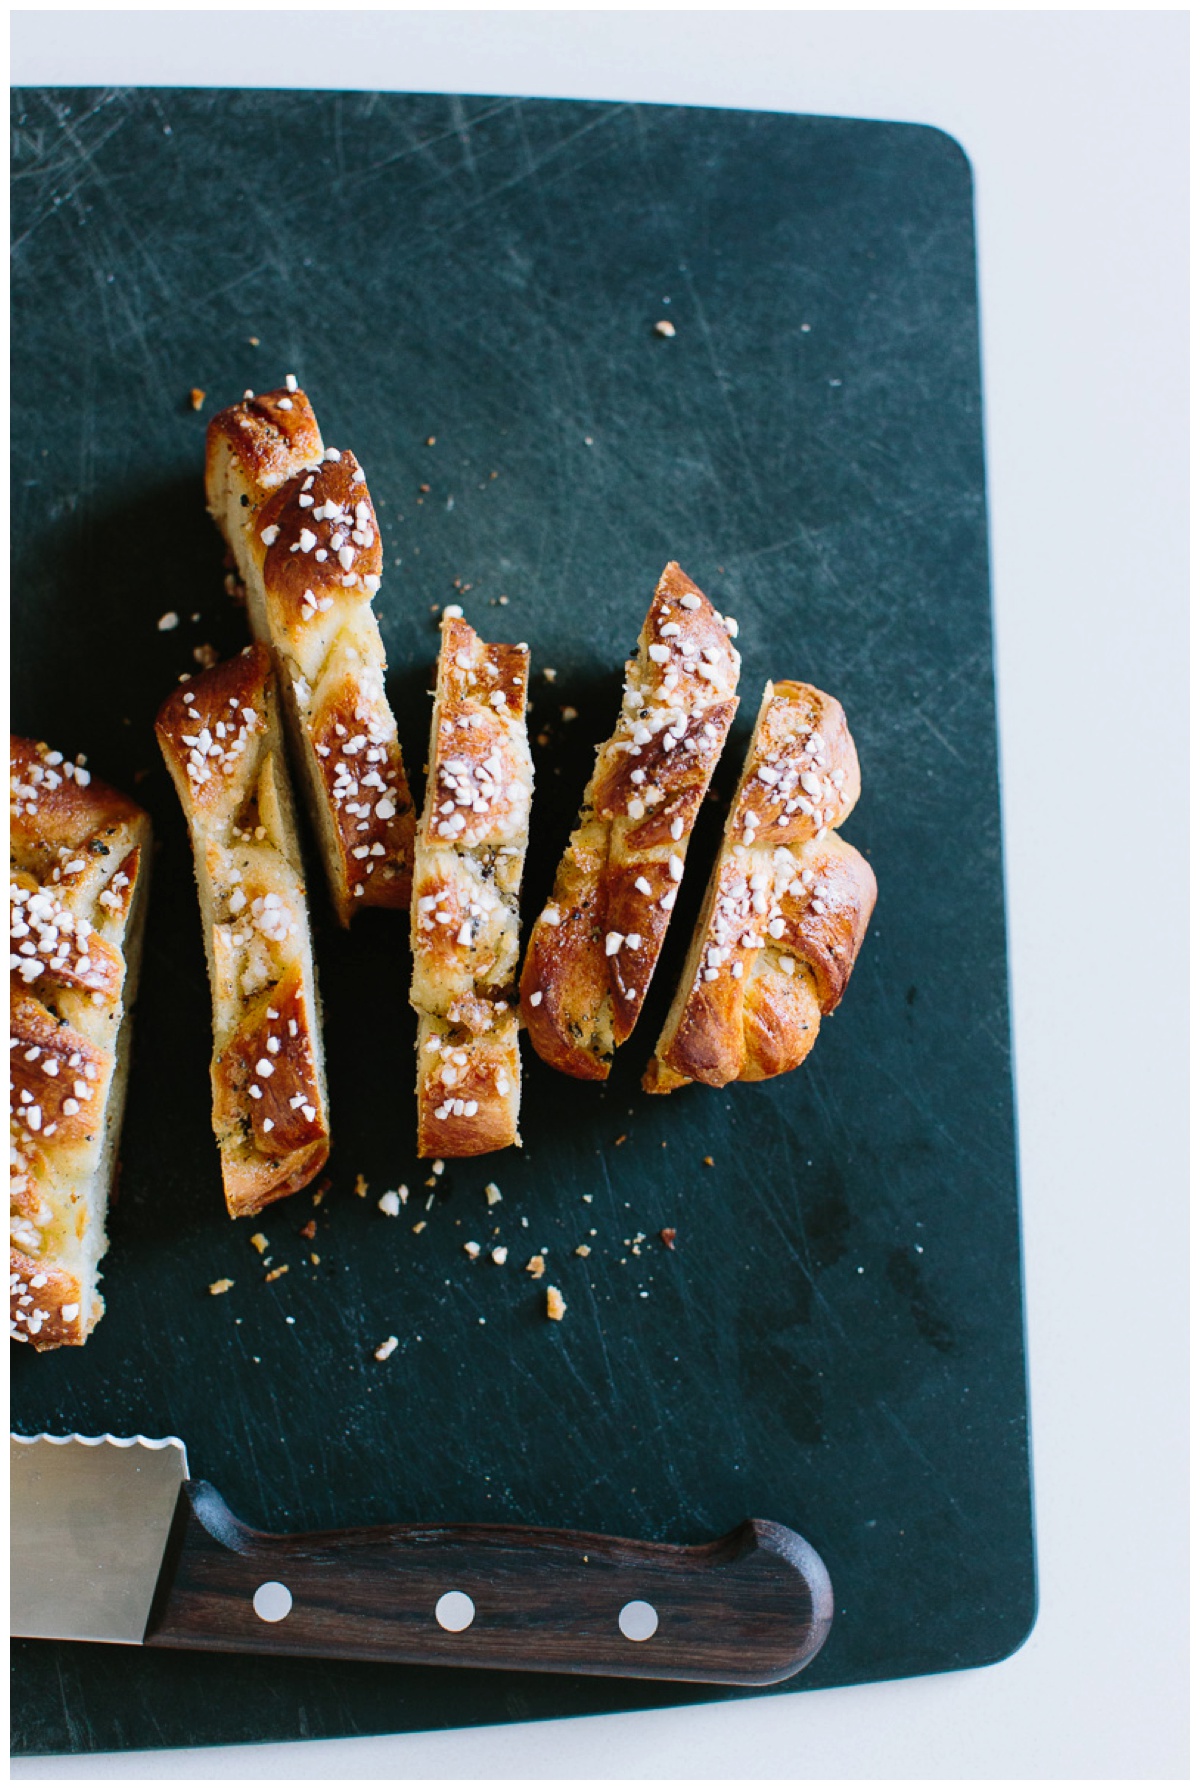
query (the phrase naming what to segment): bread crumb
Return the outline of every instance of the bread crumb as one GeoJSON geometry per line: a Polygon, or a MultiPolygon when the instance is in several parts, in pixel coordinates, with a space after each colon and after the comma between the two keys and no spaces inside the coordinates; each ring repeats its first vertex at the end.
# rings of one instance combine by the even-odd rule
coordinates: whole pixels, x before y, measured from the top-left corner
{"type": "Polygon", "coordinates": [[[390,1335],[374,1350],[374,1358],[381,1362],[386,1361],[398,1346],[398,1338],[394,1335],[390,1335]]]}
{"type": "Polygon", "coordinates": [[[526,1265],[526,1270],[535,1280],[540,1278],[544,1275],[545,1267],[544,1257],[540,1254],[534,1254],[526,1265]]]}
{"type": "Polygon", "coordinates": [[[258,1232],[251,1236],[250,1241],[260,1254],[263,1254],[269,1246],[269,1241],[264,1233],[258,1232]]]}
{"type": "Polygon", "coordinates": [[[581,1244],[576,1247],[574,1252],[576,1256],[585,1257],[590,1256],[591,1250],[589,1245],[585,1244],[581,1244]]]}
{"type": "Polygon", "coordinates": [[[623,1134],[615,1140],[615,1145],[618,1146],[622,1145],[627,1139],[627,1134],[623,1134]]]}
{"type": "Polygon", "coordinates": [[[503,1265],[507,1262],[508,1250],[506,1246],[497,1246],[491,1250],[491,1260],[497,1265],[503,1265]]]}
{"type": "Polygon", "coordinates": [[[582,1196],[583,1203],[593,1203],[594,1196],[590,1194],[586,1194],[582,1196]]]}
{"type": "Polygon", "coordinates": [[[158,631],[171,631],[178,627],[180,619],[178,613],[172,610],[164,613],[158,618],[157,627],[158,631]]]}
{"type": "Polygon", "coordinates": [[[432,1172],[433,1176],[437,1177],[443,1174],[445,1166],[444,1161],[438,1159],[433,1162],[432,1167],[432,1172]]]}
{"type": "Polygon", "coordinates": [[[478,1242],[472,1241],[468,1241],[461,1246],[471,1260],[477,1259],[481,1252],[481,1247],[478,1242]]]}
{"type": "Polygon", "coordinates": [[[285,1263],[267,1273],[264,1278],[264,1282],[268,1283],[276,1280],[289,1271],[289,1265],[285,1263]]]}
{"type": "Polygon", "coordinates": [[[312,1202],[314,1206],[320,1206],[323,1202],[332,1185],[330,1177],[325,1177],[318,1185],[312,1196],[312,1202]]]}
{"type": "Polygon", "coordinates": [[[548,1319],[555,1321],[561,1321],[565,1313],[566,1303],[559,1290],[553,1286],[549,1286],[546,1290],[546,1314],[548,1319]]]}
{"type": "Polygon", "coordinates": [[[310,1263],[315,1266],[320,1264],[321,1259],[320,1255],[316,1253],[312,1253],[310,1256],[310,1263]]]}
{"type": "Polygon", "coordinates": [[[425,445],[429,447],[436,445],[436,437],[431,435],[430,437],[426,438],[425,445]]]}
{"type": "Polygon", "coordinates": [[[414,1234],[420,1234],[426,1227],[426,1220],[422,1220],[415,1224],[412,1228],[414,1234]]]}
{"type": "Polygon", "coordinates": [[[234,1281],[230,1278],[225,1277],[217,1280],[210,1284],[208,1290],[211,1295],[218,1295],[223,1294],[230,1290],[234,1285],[234,1281]]]}
{"type": "Polygon", "coordinates": [[[489,1182],[485,1187],[484,1191],[487,1203],[490,1206],[501,1202],[502,1198],[501,1192],[497,1185],[493,1182],[489,1182]]]}
{"type": "Polygon", "coordinates": [[[398,1190],[386,1190],[377,1203],[378,1208],[381,1212],[390,1217],[398,1216],[401,1209],[401,1200],[398,1190]]]}
{"type": "Polygon", "coordinates": [[[560,708],[561,719],[565,722],[570,722],[578,717],[578,709],[570,705],[566,705],[560,708]]]}
{"type": "Polygon", "coordinates": [[[315,1237],[317,1228],[316,1219],[310,1219],[300,1230],[298,1234],[303,1238],[311,1240],[315,1237]]]}
{"type": "Polygon", "coordinates": [[[675,1241],[677,1233],[675,1228],[668,1227],[660,1230],[660,1238],[667,1249],[674,1250],[675,1246],[675,1241]]]}
{"type": "Polygon", "coordinates": [[[547,682],[552,683],[556,680],[557,672],[555,668],[546,666],[543,670],[543,677],[547,682]]]}
{"type": "Polygon", "coordinates": [[[654,326],[655,333],[664,338],[673,338],[676,334],[676,330],[674,324],[669,320],[663,319],[656,322],[654,326]]]}
{"type": "Polygon", "coordinates": [[[354,1189],[355,1194],[361,1198],[365,1197],[368,1191],[368,1183],[365,1177],[362,1173],[358,1173],[355,1180],[354,1189]]]}
{"type": "Polygon", "coordinates": [[[219,655],[215,647],[208,642],[194,647],[193,652],[193,659],[204,669],[210,669],[218,663],[219,655]]]}
{"type": "Polygon", "coordinates": [[[260,345],[260,339],[254,335],[248,337],[248,344],[256,347],[260,345]]]}
{"type": "Polygon", "coordinates": [[[712,1156],[704,1156],[703,1161],[705,1166],[711,1167],[715,1166],[714,1159],[712,1156]]]}
{"type": "Polygon", "coordinates": [[[206,394],[205,390],[200,388],[191,388],[189,395],[189,399],[192,410],[198,412],[202,407],[206,394]]]}

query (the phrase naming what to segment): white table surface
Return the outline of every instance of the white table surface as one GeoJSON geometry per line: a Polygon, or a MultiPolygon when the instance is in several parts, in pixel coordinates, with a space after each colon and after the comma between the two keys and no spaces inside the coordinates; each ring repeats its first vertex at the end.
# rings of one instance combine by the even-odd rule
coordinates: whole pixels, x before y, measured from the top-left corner
{"type": "Polygon", "coordinates": [[[18,84],[339,86],[680,102],[937,123],[964,144],[976,171],[1005,822],[1023,1194],[1041,1610],[1032,1638],[1011,1660],[982,1671],[680,1710],[374,1739],[16,1762],[15,1778],[884,1778],[1169,1777],[1186,1775],[1186,792],[1187,788],[1186,343],[1187,14],[1180,12],[654,12],[42,13],[14,15],[12,79],[18,84]]]}

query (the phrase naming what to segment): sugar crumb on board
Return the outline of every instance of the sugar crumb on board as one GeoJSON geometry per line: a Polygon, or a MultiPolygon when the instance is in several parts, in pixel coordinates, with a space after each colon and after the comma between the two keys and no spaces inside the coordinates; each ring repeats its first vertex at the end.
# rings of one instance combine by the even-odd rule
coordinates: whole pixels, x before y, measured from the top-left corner
{"type": "Polygon", "coordinates": [[[374,1360],[381,1362],[386,1361],[398,1346],[398,1338],[394,1335],[390,1335],[374,1349],[374,1360]]]}
{"type": "Polygon", "coordinates": [[[501,1202],[502,1196],[500,1189],[495,1182],[489,1182],[485,1187],[484,1191],[487,1203],[490,1206],[501,1202]]]}

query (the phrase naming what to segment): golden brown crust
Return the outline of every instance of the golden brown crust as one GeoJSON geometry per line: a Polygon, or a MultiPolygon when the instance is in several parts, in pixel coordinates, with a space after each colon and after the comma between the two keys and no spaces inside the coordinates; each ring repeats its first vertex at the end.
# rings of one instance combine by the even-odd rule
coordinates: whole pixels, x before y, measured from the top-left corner
{"type": "Polygon", "coordinates": [[[324,450],[319,428],[307,395],[297,390],[283,389],[246,399],[214,415],[208,426],[206,444],[206,484],[210,490],[223,478],[228,457],[236,459],[253,491],[248,494],[254,506],[302,467],[318,462],[324,450]]]}
{"type": "Polygon", "coordinates": [[[393,717],[384,690],[386,660],[371,601],[381,582],[382,550],[378,524],[362,470],[352,453],[324,447],[306,396],[298,391],[271,394],[222,412],[210,425],[207,479],[208,505],[231,549],[246,587],[248,612],[255,638],[271,646],[298,772],[308,798],[336,912],[344,925],[361,906],[405,907],[409,904],[415,818],[393,717]],[[282,408],[288,429],[269,445],[282,408]]]}
{"type": "Polygon", "coordinates": [[[642,631],[638,659],[628,662],[622,712],[613,736],[600,748],[577,826],[557,871],[554,889],[532,931],[521,980],[521,1010],[531,1041],[546,1062],[581,1079],[606,1079],[614,1050],[628,1037],[641,1011],[669,924],[692,830],[737,707],[736,688],[741,661],[730,640],[735,625],[721,616],[674,561],[663,572],[642,631]]]}
{"type": "Polygon", "coordinates": [[[10,959],[10,1331],[41,1350],[83,1343],[105,1309],[96,1287],[99,1261],[106,1249],[105,1217],[115,1169],[128,1055],[128,1015],[135,989],[149,865],[150,823],[143,809],[46,745],[14,736],[10,741],[11,954],[10,959]]]}
{"type": "Polygon", "coordinates": [[[458,1158],[481,1155],[510,1146],[516,1141],[520,1082],[519,1015],[514,1004],[501,1013],[492,1010],[486,1029],[480,1033],[469,1025],[422,1014],[418,1029],[418,1154],[422,1157],[458,1158]]]}
{"type": "Polygon", "coordinates": [[[270,652],[257,645],[180,686],[164,703],[156,723],[160,744],[183,805],[193,843],[213,998],[213,1124],[220,1150],[226,1205],[232,1217],[247,1216],[309,1182],[328,1158],[329,1136],[319,1013],[302,871],[283,756],[270,652]]]}
{"type": "Polygon", "coordinates": [[[691,1080],[722,1087],[732,1081],[765,1079],[799,1066],[815,1043],[821,1017],[833,1011],[844,993],[875,904],[876,882],[869,863],[832,829],[851,812],[860,788],[857,756],[839,703],[810,686],[791,682],[768,687],[679,989],[642,1085],[649,1093],[669,1092],[691,1080]]]}
{"type": "Polygon", "coordinates": [[[414,962],[411,1000],[418,1013],[418,1149],[420,1156],[449,1157],[484,1153],[516,1142],[520,1080],[515,984],[519,929],[518,899],[529,825],[533,777],[525,721],[529,660],[528,648],[483,643],[456,611],[443,616],[425,806],[417,832],[411,927],[414,962]]]}

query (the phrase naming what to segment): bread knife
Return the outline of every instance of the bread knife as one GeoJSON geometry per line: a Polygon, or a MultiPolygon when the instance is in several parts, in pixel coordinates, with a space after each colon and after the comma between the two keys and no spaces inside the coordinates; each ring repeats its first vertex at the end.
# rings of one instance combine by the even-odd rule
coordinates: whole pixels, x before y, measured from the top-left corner
{"type": "Polygon", "coordinates": [[[471,1524],[363,1527],[303,1535],[266,1534],[238,1520],[212,1485],[189,1477],[185,1445],[178,1438],[11,1436],[11,1635],[204,1650],[637,1677],[754,1686],[778,1683],[807,1666],[824,1642],[834,1613],[830,1577],[815,1550],[792,1529],[753,1519],[708,1544],[677,1546],[560,1530],[471,1524]]]}

